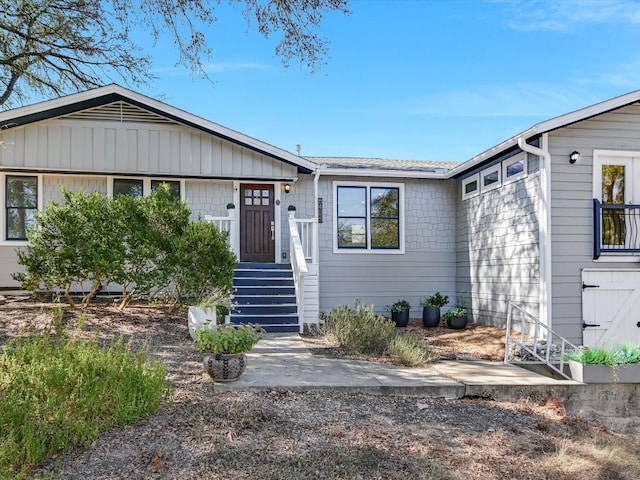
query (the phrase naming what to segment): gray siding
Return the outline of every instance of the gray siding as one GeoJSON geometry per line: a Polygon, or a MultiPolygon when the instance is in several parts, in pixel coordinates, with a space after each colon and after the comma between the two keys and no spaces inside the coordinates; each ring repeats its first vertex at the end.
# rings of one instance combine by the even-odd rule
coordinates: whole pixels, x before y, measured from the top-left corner
{"type": "Polygon", "coordinates": [[[553,132],[549,134],[549,149],[552,160],[551,180],[552,190],[551,207],[552,259],[553,329],[576,344],[582,344],[582,305],[581,272],[583,268],[636,268],[638,263],[608,263],[603,259],[593,262],[593,228],[592,209],[593,187],[593,149],[640,151],[640,106],[630,106],[576,124],[553,132]],[[574,150],[581,152],[581,160],[573,165],[569,163],[568,156],[574,150]]]}
{"type": "Polygon", "coordinates": [[[528,156],[528,176],[506,184],[468,199],[462,200],[459,180],[457,192],[457,255],[456,288],[462,303],[471,308],[474,321],[486,324],[505,326],[508,302],[512,301],[520,305],[535,315],[539,315],[539,258],[537,204],[539,196],[539,172],[537,159],[528,156]]]}
{"type": "Polygon", "coordinates": [[[320,309],[325,312],[336,306],[352,304],[358,299],[367,304],[374,304],[377,312],[387,315],[386,306],[400,299],[407,299],[412,305],[411,316],[421,317],[422,311],[419,302],[423,297],[438,291],[446,295],[455,296],[455,186],[453,181],[388,179],[388,183],[404,183],[405,249],[403,254],[333,252],[333,200],[333,180],[361,182],[384,183],[386,179],[370,178],[321,177],[319,190],[324,206],[323,223],[319,225],[320,250],[320,309]]]}
{"type": "Polygon", "coordinates": [[[86,172],[115,173],[122,175],[159,175],[185,177],[200,177],[268,179],[291,178],[297,176],[296,167],[191,128],[174,125],[164,125],[128,122],[90,122],[58,119],[16,128],[3,130],[0,134],[0,141],[4,142],[4,148],[0,149],[0,167],[86,172]]]}

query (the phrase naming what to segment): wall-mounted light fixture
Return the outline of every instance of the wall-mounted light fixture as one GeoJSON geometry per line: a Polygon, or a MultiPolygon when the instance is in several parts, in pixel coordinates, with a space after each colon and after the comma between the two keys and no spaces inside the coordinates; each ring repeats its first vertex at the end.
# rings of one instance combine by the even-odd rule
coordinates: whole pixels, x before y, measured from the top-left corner
{"type": "Polygon", "coordinates": [[[285,193],[289,194],[290,192],[291,187],[289,183],[287,183],[284,185],[284,189],[285,193]]]}
{"type": "Polygon", "coordinates": [[[580,159],[581,155],[579,151],[574,150],[570,155],[569,157],[571,165],[577,163],[580,159]]]}

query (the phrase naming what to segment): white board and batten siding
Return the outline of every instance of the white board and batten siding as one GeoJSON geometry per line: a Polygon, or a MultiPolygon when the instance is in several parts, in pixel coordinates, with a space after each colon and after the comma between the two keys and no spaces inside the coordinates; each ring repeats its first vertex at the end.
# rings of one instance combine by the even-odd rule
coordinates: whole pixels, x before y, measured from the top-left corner
{"type": "Polygon", "coordinates": [[[588,347],[600,347],[615,348],[625,343],[640,344],[640,269],[619,269],[613,270],[591,269],[583,269],[582,274],[582,281],[585,288],[582,297],[582,304],[584,320],[583,346],[588,347]]]}
{"type": "Polygon", "coordinates": [[[292,178],[298,176],[296,167],[196,129],[179,125],[164,125],[126,122],[85,121],[53,119],[0,132],[0,140],[4,142],[4,148],[0,149],[0,166],[8,168],[25,168],[43,171],[49,170],[70,172],[105,173],[123,175],[164,175],[174,177],[197,177],[269,179],[292,178]]]}
{"type": "MultiPolygon", "coordinates": [[[[578,345],[583,343],[583,324],[592,313],[584,311],[582,283],[583,269],[594,269],[615,271],[623,268],[637,269],[637,260],[628,263],[608,262],[605,254],[596,262],[593,258],[593,150],[640,151],[640,106],[632,105],[588,119],[548,134],[548,143],[552,161],[551,174],[552,293],[553,299],[553,329],[573,343],[578,345]],[[580,162],[569,164],[569,153],[575,150],[581,153],[580,162]]],[[[584,329],[584,342],[591,341],[584,329]]],[[[585,289],[584,293],[589,296],[591,290],[585,289]]]]}

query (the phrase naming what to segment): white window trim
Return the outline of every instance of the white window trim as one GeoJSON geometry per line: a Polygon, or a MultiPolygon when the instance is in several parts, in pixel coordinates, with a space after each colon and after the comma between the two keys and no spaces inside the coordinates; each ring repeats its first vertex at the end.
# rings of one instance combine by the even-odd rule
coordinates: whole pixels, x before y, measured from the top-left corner
{"type": "Polygon", "coordinates": [[[180,186],[180,201],[186,201],[185,192],[185,179],[178,179],[155,177],[139,177],[115,175],[113,176],[107,176],[107,197],[113,197],[113,190],[114,180],[124,179],[137,180],[142,180],[143,184],[143,196],[149,196],[151,193],[151,182],[156,181],[179,182],[180,186]]]}
{"type": "Polygon", "coordinates": [[[481,190],[480,185],[480,175],[477,173],[473,175],[466,178],[462,180],[462,199],[465,200],[479,195],[481,190]],[[478,182],[477,183],[477,187],[474,191],[469,193],[465,193],[465,186],[474,181],[478,182]]]}
{"type": "Polygon", "coordinates": [[[0,245],[5,246],[13,246],[15,247],[28,246],[28,241],[24,240],[6,240],[6,176],[22,176],[37,177],[37,186],[38,190],[37,207],[38,211],[42,211],[44,207],[43,194],[44,185],[43,178],[43,174],[34,174],[26,172],[4,172],[0,174],[0,195],[2,207],[0,213],[0,227],[2,230],[0,234],[0,245]]]}
{"type": "MultiPolygon", "coordinates": [[[[640,151],[593,150],[592,190],[593,198],[602,201],[602,170],[603,160],[609,165],[622,165],[633,170],[630,172],[631,184],[639,180],[640,168],[637,173],[633,167],[633,159],[636,158],[640,159],[640,151]]],[[[621,254],[613,252],[602,252],[599,259],[592,259],[593,263],[605,262],[618,263],[637,263],[639,255],[627,254],[621,254]]],[[[633,203],[630,197],[632,190],[628,189],[625,193],[625,202],[633,203]]]]}
{"type": "Polygon", "coordinates": [[[525,151],[522,153],[514,156],[502,161],[502,184],[506,185],[515,181],[526,178],[528,174],[528,157],[525,151]],[[522,160],[523,162],[523,170],[521,173],[515,174],[511,176],[507,176],[507,170],[509,166],[522,160]]]}
{"type": "Polygon", "coordinates": [[[490,191],[499,188],[502,184],[502,171],[501,164],[496,164],[480,172],[480,185],[479,187],[482,193],[490,191]],[[496,182],[490,185],[485,186],[484,181],[486,176],[494,172],[497,173],[498,178],[496,182]]]}
{"type": "MultiPolygon", "coordinates": [[[[396,255],[401,254],[405,254],[405,218],[404,183],[378,182],[344,181],[334,181],[332,186],[333,198],[333,210],[332,217],[333,227],[332,231],[333,241],[333,253],[338,254],[396,255]],[[369,246],[363,249],[357,248],[338,248],[337,229],[338,206],[337,203],[337,191],[339,186],[367,187],[367,202],[370,202],[370,187],[398,188],[399,194],[399,249],[373,249],[369,246]]],[[[367,232],[369,236],[371,231],[370,226],[371,220],[369,210],[366,219],[367,232]]]]}

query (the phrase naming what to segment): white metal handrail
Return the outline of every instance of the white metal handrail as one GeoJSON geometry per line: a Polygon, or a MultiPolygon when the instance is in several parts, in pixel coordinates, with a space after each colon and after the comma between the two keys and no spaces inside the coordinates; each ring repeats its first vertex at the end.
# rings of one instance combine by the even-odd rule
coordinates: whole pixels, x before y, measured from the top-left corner
{"type": "Polygon", "coordinates": [[[536,317],[521,307],[510,301],[508,307],[504,363],[511,364],[526,362],[542,363],[565,378],[572,379],[564,371],[566,354],[575,351],[579,348],[555,332],[536,317]]]}
{"type": "Polygon", "coordinates": [[[291,211],[289,215],[290,247],[290,255],[293,274],[298,312],[299,330],[303,334],[304,314],[304,279],[308,269],[304,251],[298,229],[298,223],[295,218],[295,212],[291,211]]]}

